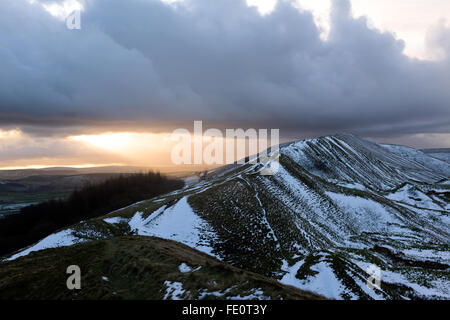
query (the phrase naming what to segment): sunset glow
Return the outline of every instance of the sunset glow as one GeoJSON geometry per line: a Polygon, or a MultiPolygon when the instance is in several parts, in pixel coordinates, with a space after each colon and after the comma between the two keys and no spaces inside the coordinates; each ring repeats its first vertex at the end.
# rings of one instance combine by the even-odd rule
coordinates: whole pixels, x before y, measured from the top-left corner
{"type": "Polygon", "coordinates": [[[133,134],[126,132],[120,133],[107,133],[95,135],[85,135],[73,136],[69,137],[69,140],[78,141],[86,143],[99,148],[104,149],[115,152],[121,152],[129,146],[130,142],[133,141],[133,134]]]}

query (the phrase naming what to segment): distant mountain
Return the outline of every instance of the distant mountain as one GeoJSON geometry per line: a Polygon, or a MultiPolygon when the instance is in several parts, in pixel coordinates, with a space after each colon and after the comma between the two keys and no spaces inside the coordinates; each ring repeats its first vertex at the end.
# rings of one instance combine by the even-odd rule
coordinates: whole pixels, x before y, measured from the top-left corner
{"type": "Polygon", "coordinates": [[[217,166],[189,165],[183,165],[181,166],[165,166],[149,167],[127,166],[105,166],[81,168],[67,167],[53,167],[34,169],[18,169],[0,170],[0,184],[4,180],[14,180],[27,178],[33,176],[65,176],[76,175],[99,174],[128,173],[133,173],[153,171],[163,173],[167,175],[173,175],[183,177],[194,174],[194,173],[214,168],[217,166]]]}
{"type": "Polygon", "coordinates": [[[102,166],[98,167],[77,168],[69,167],[52,167],[36,169],[22,169],[0,170],[0,179],[4,180],[8,180],[23,179],[32,176],[60,176],[77,175],[99,173],[132,173],[146,171],[150,170],[150,168],[127,166],[102,166]]]}
{"type": "Polygon", "coordinates": [[[448,163],[450,163],[450,148],[442,148],[440,149],[425,149],[421,151],[424,152],[424,153],[435,158],[442,160],[448,163]]]}
{"type": "Polygon", "coordinates": [[[110,178],[117,177],[120,173],[92,173],[90,174],[53,175],[34,175],[23,178],[11,180],[2,180],[0,184],[0,192],[17,193],[41,193],[70,192],[77,188],[80,188],[88,184],[96,184],[104,181],[110,178]]]}
{"type": "Polygon", "coordinates": [[[338,135],[284,144],[279,151],[280,170],[272,177],[258,174],[269,163],[249,163],[229,166],[212,174],[205,180],[188,186],[181,190],[119,210],[101,218],[86,221],[48,237],[35,245],[8,258],[13,260],[37,250],[99,239],[106,239],[122,234],[152,236],[174,240],[206,253],[234,266],[266,276],[285,284],[335,299],[450,299],[450,179],[450,164],[408,147],[377,144],[352,135],[338,135]],[[381,271],[381,289],[369,289],[365,283],[371,274],[368,267],[378,266],[381,271]]]}

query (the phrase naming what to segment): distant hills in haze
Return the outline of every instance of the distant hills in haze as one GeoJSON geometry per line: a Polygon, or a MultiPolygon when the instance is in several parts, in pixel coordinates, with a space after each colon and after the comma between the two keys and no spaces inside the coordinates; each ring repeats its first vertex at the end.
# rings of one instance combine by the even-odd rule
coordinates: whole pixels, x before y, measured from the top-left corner
{"type": "Polygon", "coordinates": [[[79,175],[83,174],[104,173],[132,173],[136,172],[149,171],[151,168],[128,166],[102,166],[98,167],[77,168],[73,167],[53,167],[34,169],[22,169],[0,170],[0,179],[8,180],[9,179],[11,180],[20,179],[32,176],[56,176],[79,175]]]}

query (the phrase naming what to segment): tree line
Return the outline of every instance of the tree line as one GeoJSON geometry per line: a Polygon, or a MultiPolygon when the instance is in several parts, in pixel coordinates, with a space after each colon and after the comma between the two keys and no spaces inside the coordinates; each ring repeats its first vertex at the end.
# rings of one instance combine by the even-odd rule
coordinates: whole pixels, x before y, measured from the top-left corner
{"type": "Polygon", "coordinates": [[[8,216],[0,220],[0,256],[10,253],[32,244],[59,229],[81,221],[103,215],[134,203],[140,201],[181,188],[185,183],[181,180],[168,177],[159,173],[150,172],[122,175],[110,178],[100,184],[89,184],[78,190],[73,191],[66,200],[51,200],[22,208],[19,213],[8,216]]]}

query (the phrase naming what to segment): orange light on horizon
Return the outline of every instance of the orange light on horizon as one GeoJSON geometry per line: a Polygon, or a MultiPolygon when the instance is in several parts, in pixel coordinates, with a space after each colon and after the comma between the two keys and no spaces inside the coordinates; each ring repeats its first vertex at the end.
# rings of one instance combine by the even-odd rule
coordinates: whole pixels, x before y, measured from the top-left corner
{"type": "Polygon", "coordinates": [[[99,148],[105,149],[112,152],[122,152],[131,142],[134,134],[127,132],[120,132],[118,133],[107,133],[92,135],[83,135],[73,136],[69,137],[69,140],[83,142],[99,148]]]}
{"type": "Polygon", "coordinates": [[[119,157],[121,162],[136,166],[145,166],[168,165],[169,155],[170,155],[171,145],[169,140],[170,134],[161,133],[139,132],[106,132],[94,134],[85,134],[66,137],[67,141],[76,142],[88,147],[104,152],[106,156],[119,157]]]}
{"type": "Polygon", "coordinates": [[[112,166],[127,166],[126,164],[116,163],[112,163],[110,164],[69,164],[47,165],[32,165],[16,166],[12,166],[0,167],[0,170],[16,170],[37,169],[41,169],[58,167],[71,168],[79,168],[77,169],[86,168],[96,168],[112,166]]]}

